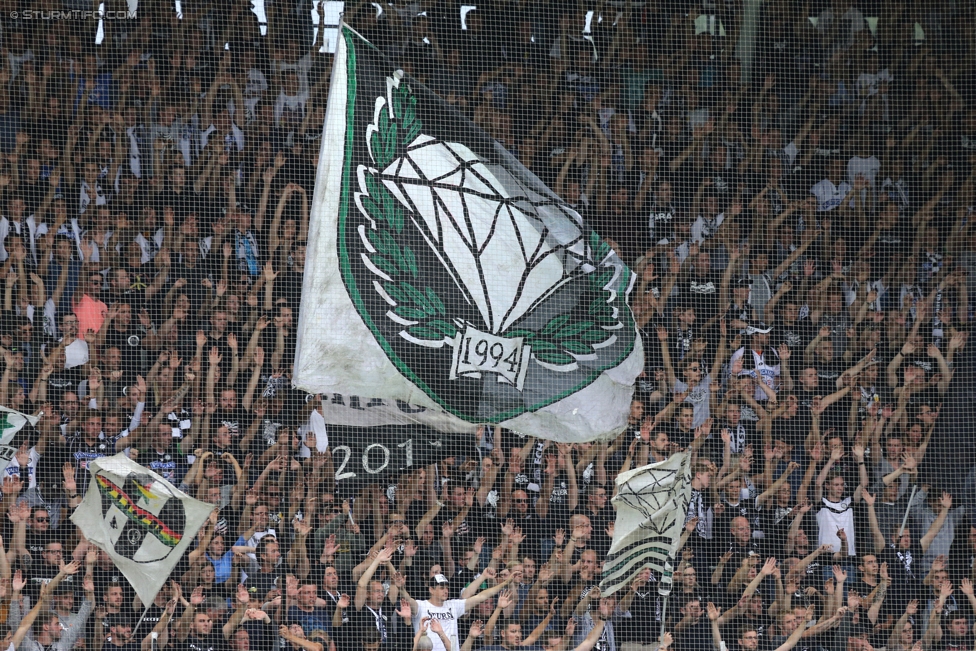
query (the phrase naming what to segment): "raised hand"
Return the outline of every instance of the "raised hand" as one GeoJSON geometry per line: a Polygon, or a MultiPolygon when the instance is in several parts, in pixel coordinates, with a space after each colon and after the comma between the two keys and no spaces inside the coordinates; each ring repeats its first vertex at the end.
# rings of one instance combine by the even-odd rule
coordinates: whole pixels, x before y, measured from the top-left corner
{"type": "Polygon", "coordinates": [[[190,602],[192,606],[198,606],[204,603],[206,596],[203,590],[202,586],[197,586],[192,592],[190,602]]]}
{"type": "Polygon", "coordinates": [[[503,610],[510,607],[514,602],[514,596],[511,590],[506,589],[499,593],[497,603],[497,607],[503,610]]]}
{"type": "Polygon", "coordinates": [[[544,584],[550,581],[555,575],[555,571],[549,563],[545,563],[538,571],[537,578],[538,582],[544,584]]]}
{"type": "Polygon", "coordinates": [[[409,603],[405,599],[401,598],[399,608],[394,612],[401,617],[410,622],[412,618],[412,610],[409,603]]]}
{"type": "Polygon", "coordinates": [[[69,575],[73,575],[77,573],[81,568],[81,564],[77,561],[73,561],[66,564],[62,563],[59,569],[60,572],[69,575]]]}
{"type": "Polygon", "coordinates": [[[716,621],[721,615],[721,611],[714,603],[710,602],[707,605],[707,616],[710,621],[716,621]]]}
{"type": "Polygon", "coordinates": [[[943,509],[947,510],[951,509],[952,505],[952,496],[947,492],[943,491],[942,495],[940,499],[940,504],[943,509]]]}
{"type": "Polygon", "coordinates": [[[476,638],[481,637],[484,632],[484,624],[483,620],[475,620],[471,625],[469,629],[469,637],[476,638]]]}
{"type": "Polygon", "coordinates": [[[940,585],[939,594],[939,600],[944,603],[948,598],[954,592],[952,584],[950,581],[946,580],[940,585]]]}
{"type": "Polygon", "coordinates": [[[840,565],[832,565],[832,571],[833,575],[838,583],[846,580],[847,574],[840,565]]]}

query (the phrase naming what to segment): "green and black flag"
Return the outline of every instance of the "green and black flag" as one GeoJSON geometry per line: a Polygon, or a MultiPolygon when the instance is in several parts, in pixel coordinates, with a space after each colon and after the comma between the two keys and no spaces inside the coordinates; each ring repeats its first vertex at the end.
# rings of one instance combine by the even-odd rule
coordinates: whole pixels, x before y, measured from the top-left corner
{"type": "Polygon", "coordinates": [[[354,30],[342,26],[335,58],[311,217],[294,374],[296,385],[311,392],[365,395],[438,413],[441,431],[470,432],[480,423],[495,423],[528,435],[566,441],[591,440],[619,433],[625,427],[636,376],[644,367],[641,343],[627,299],[634,280],[632,272],[574,210],[551,191],[504,148],[437,95],[407,76],[354,30]]]}

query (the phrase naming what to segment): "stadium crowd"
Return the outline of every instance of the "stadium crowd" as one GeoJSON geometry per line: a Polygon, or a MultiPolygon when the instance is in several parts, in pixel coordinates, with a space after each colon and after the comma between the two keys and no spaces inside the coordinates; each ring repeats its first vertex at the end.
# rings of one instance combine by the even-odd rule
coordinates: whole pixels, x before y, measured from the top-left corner
{"type": "Polygon", "coordinates": [[[347,2],[345,19],[400,66],[493,136],[605,236],[639,275],[631,301],[647,354],[627,431],[612,441],[559,445],[485,427],[452,457],[378,485],[337,483],[319,401],[290,387],[311,192],[321,141],[331,62],[309,20],[322,6],[264,4],[266,25],[243,3],[183,3],[141,2],[136,20],[104,21],[98,47],[92,21],[19,21],[3,11],[0,113],[1,405],[42,417],[14,439],[0,484],[0,614],[6,623],[1,647],[22,651],[339,651],[422,648],[641,651],[671,650],[973,651],[976,611],[976,436],[971,425],[976,366],[968,342],[969,290],[976,281],[976,108],[976,14],[971,3],[942,0],[873,2],[769,0],[748,21],[744,4],[732,0],[604,2],[591,14],[575,2],[503,1],[460,14],[454,1],[347,2]],[[216,509],[153,603],[144,605],[106,553],[89,544],[69,517],[85,496],[90,461],[121,451],[216,509]],[[609,597],[597,587],[613,532],[615,475],[666,458],[680,449],[692,454],[692,495],[667,610],[651,570],[609,597]]]}

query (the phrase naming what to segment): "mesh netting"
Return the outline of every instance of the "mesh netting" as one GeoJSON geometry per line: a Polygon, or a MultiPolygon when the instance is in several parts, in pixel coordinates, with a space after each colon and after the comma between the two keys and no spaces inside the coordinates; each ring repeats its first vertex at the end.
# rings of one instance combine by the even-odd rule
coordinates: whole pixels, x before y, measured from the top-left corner
{"type": "Polygon", "coordinates": [[[973,649],[976,484],[968,294],[976,241],[970,233],[974,200],[976,18],[972,2],[852,0],[531,2],[182,3],[128,2],[6,4],[0,15],[0,253],[2,296],[0,607],[17,650],[232,651],[399,649],[687,650],[718,649],[973,649]],[[671,458],[651,473],[617,475],[671,458]]]}

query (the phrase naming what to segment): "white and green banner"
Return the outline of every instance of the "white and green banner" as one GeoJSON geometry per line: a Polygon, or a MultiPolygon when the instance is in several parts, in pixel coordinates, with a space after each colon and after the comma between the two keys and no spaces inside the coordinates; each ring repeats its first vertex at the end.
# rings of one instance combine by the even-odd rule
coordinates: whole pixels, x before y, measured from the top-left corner
{"type": "Polygon", "coordinates": [[[607,596],[630,584],[645,567],[660,574],[659,591],[663,596],[670,593],[676,548],[683,528],[691,493],[691,482],[688,453],[678,453],[664,461],[630,470],[615,477],[617,492],[611,502],[616,512],[613,540],[602,570],[601,593],[607,596]]]}
{"type": "Polygon", "coordinates": [[[470,432],[473,424],[494,423],[529,435],[564,441],[592,440],[618,433],[625,427],[635,379],[643,367],[643,350],[627,300],[634,278],[630,270],[581,217],[502,147],[438,96],[408,77],[354,31],[343,26],[336,53],[311,217],[294,375],[296,385],[310,392],[366,396],[442,413],[447,421],[441,431],[470,432]]]}
{"type": "Polygon", "coordinates": [[[0,406],[0,445],[9,445],[14,438],[28,423],[33,426],[40,420],[38,416],[27,415],[15,410],[0,406]]]}

